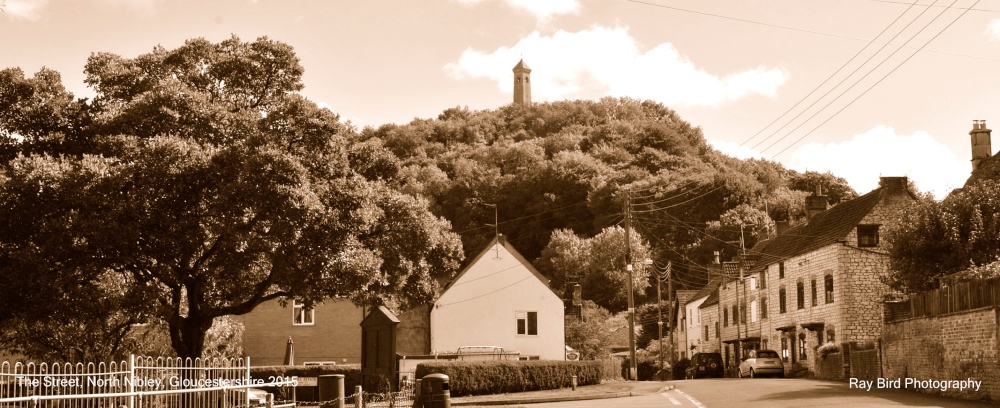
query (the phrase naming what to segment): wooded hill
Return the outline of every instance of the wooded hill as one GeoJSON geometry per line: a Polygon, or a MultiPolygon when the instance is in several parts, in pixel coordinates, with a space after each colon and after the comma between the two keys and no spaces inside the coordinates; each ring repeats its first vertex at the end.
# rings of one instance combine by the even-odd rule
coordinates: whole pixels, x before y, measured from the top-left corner
{"type": "Polygon", "coordinates": [[[656,102],[610,97],[597,101],[565,101],[528,105],[507,105],[494,110],[472,111],[466,108],[451,108],[434,119],[416,119],[405,125],[390,124],[357,132],[354,138],[372,151],[388,150],[382,161],[398,160],[395,181],[402,191],[427,198],[433,212],[451,221],[454,230],[461,235],[467,256],[480,250],[494,236],[494,204],[501,232],[530,260],[538,259],[554,230],[568,228],[583,237],[592,237],[604,228],[622,223],[626,193],[631,195],[633,226],[653,249],[658,266],[672,260],[676,282],[680,288],[695,289],[707,282],[706,266],[715,250],[727,261],[740,248],[740,223],[745,225],[746,248],[773,231],[772,220],[797,222],[804,214],[804,197],[820,184],[832,204],[858,195],[842,178],[813,172],[802,174],[767,160],[740,160],[722,154],[708,145],[701,129],[681,119],[675,111],[656,102]]]}

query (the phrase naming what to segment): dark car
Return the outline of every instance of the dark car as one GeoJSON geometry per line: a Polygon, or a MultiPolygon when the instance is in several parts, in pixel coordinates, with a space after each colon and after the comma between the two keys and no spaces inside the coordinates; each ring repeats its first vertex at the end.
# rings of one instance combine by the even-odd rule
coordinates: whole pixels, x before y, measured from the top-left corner
{"type": "Polygon", "coordinates": [[[719,378],[723,377],[724,373],[722,362],[722,357],[720,353],[697,353],[692,356],[689,366],[686,371],[686,378],[693,379],[710,377],[719,378]]]}

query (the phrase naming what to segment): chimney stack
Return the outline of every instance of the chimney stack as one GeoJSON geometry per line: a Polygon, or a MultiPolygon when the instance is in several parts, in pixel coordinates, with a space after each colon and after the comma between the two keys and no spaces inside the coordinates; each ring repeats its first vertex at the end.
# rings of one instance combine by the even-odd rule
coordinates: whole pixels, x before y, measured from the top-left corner
{"type": "Polygon", "coordinates": [[[807,220],[811,221],[814,217],[828,209],[827,197],[823,194],[821,185],[817,185],[816,190],[812,196],[806,196],[806,212],[807,220]]]}
{"type": "Polygon", "coordinates": [[[908,189],[908,178],[904,176],[902,177],[880,177],[880,188],[884,188],[887,192],[896,193],[905,193],[908,189]]]}
{"type": "Polygon", "coordinates": [[[973,129],[969,132],[971,140],[972,160],[972,170],[975,171],[981,161],[991,156],[991,130],[986,128],[985,120],[973,120],[973,129]]]}

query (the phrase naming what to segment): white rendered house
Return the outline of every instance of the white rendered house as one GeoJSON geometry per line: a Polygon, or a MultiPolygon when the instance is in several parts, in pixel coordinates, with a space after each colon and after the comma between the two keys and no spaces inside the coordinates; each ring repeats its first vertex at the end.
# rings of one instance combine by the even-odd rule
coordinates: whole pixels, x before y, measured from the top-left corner
{"type": "Polygon", "coordinates": [[[565,360],[564,304],[561,298],[548,287],[546,279],[505,240],[502,235],[490,243],[448,286],[432,307],[430,317],[432,352],[456,352],[460,347],[475,346],[500,346],[507,352],[518,351],[521,356],[549,360],[565,360]]]}

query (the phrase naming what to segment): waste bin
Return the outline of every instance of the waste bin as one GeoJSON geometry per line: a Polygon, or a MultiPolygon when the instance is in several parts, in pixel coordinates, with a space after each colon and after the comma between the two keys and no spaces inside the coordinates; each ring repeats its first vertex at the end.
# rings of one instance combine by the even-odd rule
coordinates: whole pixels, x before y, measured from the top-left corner
{"type": "Polygon", "coordinates": [[[449,377],[444,374],[435,373],[427,375],[421,379],[421,398],[424,408],[450,408],[450,392],[449,377]]]}

